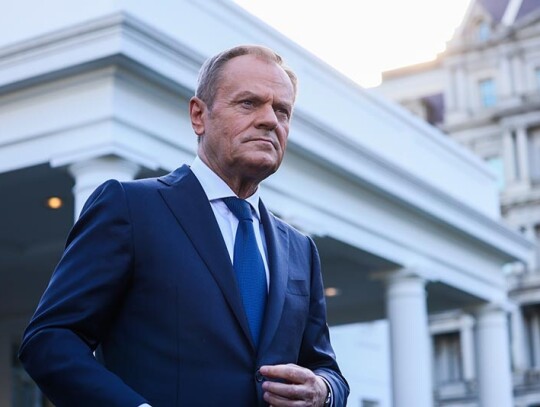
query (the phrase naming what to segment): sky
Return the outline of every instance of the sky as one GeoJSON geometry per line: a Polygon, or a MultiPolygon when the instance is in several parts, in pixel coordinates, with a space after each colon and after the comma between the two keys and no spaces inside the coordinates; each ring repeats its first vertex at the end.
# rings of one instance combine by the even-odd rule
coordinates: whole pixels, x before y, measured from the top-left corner
{"type": "Polygon", "coordinates": [[[285,35],[361,85],[367,87],[375,86],[380,83],[381,72],[412,64],[433,60],[438,53],[444,51],[446,44],[461,21],[471,0],[293,0],[233,0],[239,5],[285,35]]]}

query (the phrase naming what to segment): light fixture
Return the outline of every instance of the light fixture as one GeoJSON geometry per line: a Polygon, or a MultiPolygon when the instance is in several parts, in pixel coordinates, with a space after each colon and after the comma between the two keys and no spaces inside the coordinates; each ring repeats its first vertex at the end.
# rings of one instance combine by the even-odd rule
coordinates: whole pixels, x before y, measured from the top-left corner
{"type": "Polygon", "coordinates": [[[335,287],[328,287],[326,288],[325,289],[325,296],[328,297],[335,297],[340,295],[341,294],[341,290],[335,287]]]}
{"type": "Polygon", "coordinates": [[[54,196],[52,196],[47,199],[46,204],[48,208],[56,210],[57,209],[61,208],[63,205],[63,201],[60,197],[54,196]]]}

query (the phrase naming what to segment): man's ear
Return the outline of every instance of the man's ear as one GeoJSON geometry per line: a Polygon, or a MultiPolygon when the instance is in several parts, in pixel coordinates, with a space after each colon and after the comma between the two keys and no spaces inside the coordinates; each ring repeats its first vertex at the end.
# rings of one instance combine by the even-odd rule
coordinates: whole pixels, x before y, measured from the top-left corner
{"type": "Polygon", "coordinates": [[[205,130],[204,121],[204,117],[203,117],[206,113],[207,107],[205,103],[199,98],[194,96],[190,99],[189,106],[189,110],[192,127],[194,131],[198,136],[202,136],[205,130]]]}

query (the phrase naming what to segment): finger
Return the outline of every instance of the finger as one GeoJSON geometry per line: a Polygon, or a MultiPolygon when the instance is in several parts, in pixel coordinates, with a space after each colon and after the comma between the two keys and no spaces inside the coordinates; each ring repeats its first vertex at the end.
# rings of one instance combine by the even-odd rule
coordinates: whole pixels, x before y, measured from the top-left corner
{"type": "Polygon", "coordinates": [[[289,364],[285,365],[266,365],[261,367],[260,371],[262,375],[268,378],[281,379],[291,383],[302,384],[309,380],[314,376],[313,372],[308,369],[299,366],[294,364],[289,364]]]}
{"type": "Polygon", "coordinates": [[[289,399],[269,392],[265,392],[263,396],[264,400],[272,407],[303,407],[308,405],[302,400],[289,399]]]}
{"type": "Polygon", "coordinates": [[[308,386],[295,384],[288,384],[276,382],[265,381],[262,386],[264,391],[268,392],[277,396],[293,400],[306,399],[309,393],[309,389],[308,386]]]}

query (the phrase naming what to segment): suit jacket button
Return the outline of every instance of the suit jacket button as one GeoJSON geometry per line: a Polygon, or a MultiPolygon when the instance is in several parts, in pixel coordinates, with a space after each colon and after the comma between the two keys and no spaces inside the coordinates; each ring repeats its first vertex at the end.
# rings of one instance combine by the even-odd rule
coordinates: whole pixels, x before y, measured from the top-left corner
{"type": "Polygon", "coordinates": [[[258,369],[255,374],[255,377],[256,381],[260,383],[263,382],[264,378],[264,377],[258,369]]]}

